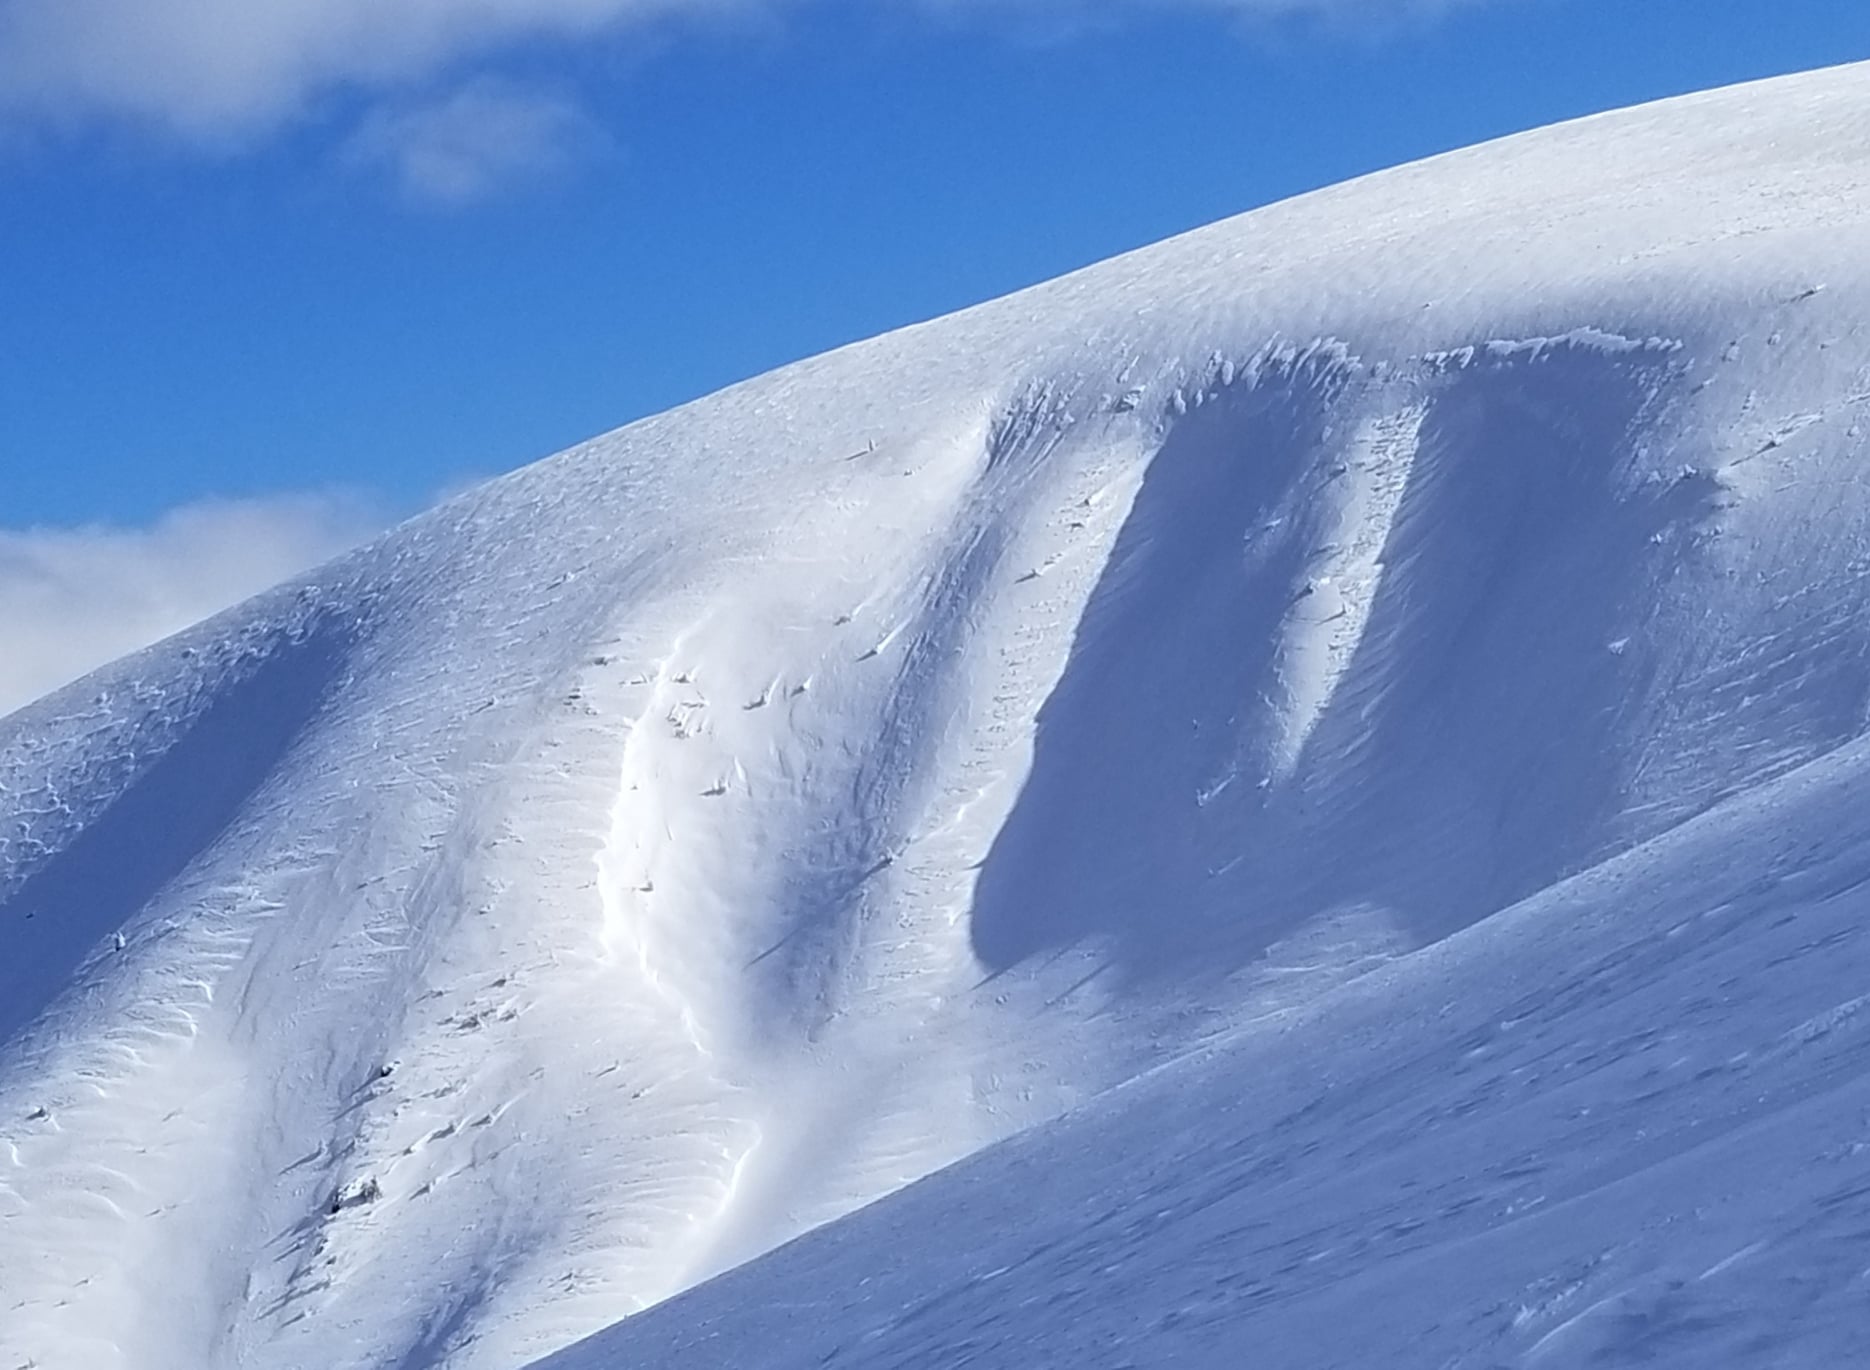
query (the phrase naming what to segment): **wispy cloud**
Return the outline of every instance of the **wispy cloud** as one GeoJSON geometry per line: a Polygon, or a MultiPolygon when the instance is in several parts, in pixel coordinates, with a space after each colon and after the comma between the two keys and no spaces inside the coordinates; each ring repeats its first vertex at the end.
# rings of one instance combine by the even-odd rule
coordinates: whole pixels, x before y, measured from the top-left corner
{"type": "Polygon", "coordinates": [[[716,9],[722,0],[0,0],[0,105],[17,115],[64,124],[112,118],[150,125],[188,139],[212,142],[235,140],[276,127],[334,88],[394,89],[437,77],[458,63],[532,40],[580,38],[668,14],[716,9]]]}
{"type": "MultiPolygon", "coordinates": [[[[18,121],[70,127],[102,122],[130,123],[203,144],[238,145],[299,117],[330,92],[345,89],[400,95],[457,80],[480,63],[493,62],[517,47],[616,35],[658,19],[785,11],[830,0],[0,0],[0,111],[18,121]]],[[[926,9],[994,14],[1042,6],[1126,15],[1197,6],[1272,19],[1308,15],[1360,25],[1434,14],[1482,0],[844,0],[852,4],[916,4],[926,9]]],[[[561,112],[493,110],[470,89],[429,109],[426,125],[416,109],[379,116],[378,132],[359,131],[365,141],[449,142],[448,127],[472,121],[483,138],[493,114],[503,114],[507,138],[554,147],[566,134],[561,112]],[[381,121],[400,121],[400,132],[383,132],[381,121]]],[[[413,158],[406,165],[450,163],[433,175],[448,182],[466,159],[457,152],[413,158]]]]}
{"type": "Polygon", "coordinates": [[[1197,3],[1213,8],[1271,16],[1312,14],[1354,21],[1382,22],[1399,18],[1435,17],[1455,9],[1486,2],[1483,0],[1139,0],[1144,4],[1156,8],[1197,3]]]}
{"type": "Polygon", "coordinates": [[[176,631],[355,544],[377,528],[382,520],[362,500],[307,494],[258,500],[206,502],[176,509],[146,527],[93,527],[0,531],[0,716],[100,665],[176,631]]]}
{"type": "Polygon", "coordinates": [[[1388,34],[1400,26],[1439,19],[1452,12],[1502,0],[1137,0],[1126,8],[1187,8],[1197,5],[1213,10],[1230,12],[1250,22],[1255,21],[1315,20],[1342,33],[1365,35],[1388,34]]]}
{"type": "Polygon", "coordinates": [[[518,89],[484,79],[429,101],[381,107],[368,114],[343,146],[343,160],[354,166],[386,172],[411,202],[448,206],[478,201],[510,186],[554,177],[585,157],[609,146],[607,136],[571,101],[556,94],[518,89]]]}

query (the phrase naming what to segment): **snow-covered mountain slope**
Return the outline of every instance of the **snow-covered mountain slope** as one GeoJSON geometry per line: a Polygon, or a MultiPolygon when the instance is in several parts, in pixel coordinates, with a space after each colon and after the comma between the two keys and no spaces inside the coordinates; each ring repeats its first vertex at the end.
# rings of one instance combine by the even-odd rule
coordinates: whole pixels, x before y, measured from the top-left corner
{"type": "Polygon", "coordinates": [[[1870,750],[1859,742],[1308,1006],[1242,1027],[1227,1038],[545,1362],[539,1370],[607,1370],[627,1366],[984,1365],[1411,1367],[1834,1367],[1870,1364],[1864,1244],[1870,1239],[1870,999],[1863,994],[1870,864],[1861,807],[1870,750]]]}
{"type": "Polygon", "coordinates": [[[1868,1099],[1854,1077],[1870,842],[1855,831],[1870,695],[1870,489],[1860,468],[1870,399],[1870,68],[1848,68],[1610,115],[1438,159],[1260,211],[995,303],[776,372],[481,487],[338,562],[0,721],[0,1352],[40,1367],[603,1367],[646,1364],[1231,1363],[1250,1344],[1278,1364],[1583,1365],[1598,1357],[1830,1367],[1861,1353],[1868,1099]],[[815,1227],[807,1237],[576,1346],[578,1340],[815,1227]]]}

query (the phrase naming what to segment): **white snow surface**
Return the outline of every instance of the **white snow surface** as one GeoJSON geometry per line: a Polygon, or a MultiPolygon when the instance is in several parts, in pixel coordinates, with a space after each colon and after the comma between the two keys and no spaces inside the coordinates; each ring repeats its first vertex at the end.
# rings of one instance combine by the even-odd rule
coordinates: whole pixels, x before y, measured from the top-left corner
{"type": "Polygon", "coordinates": [[[1861,806],[1869,783],[1870,66],[1673,100],[1452,154],[1261,210],[990,304],[777,371],[480,487],[349,556],[0,720],[0,1366],[216,1370],[222,1367],[1030,1366],[1825,1367],[1870,1363],[1870,841],[1861,806]]]}

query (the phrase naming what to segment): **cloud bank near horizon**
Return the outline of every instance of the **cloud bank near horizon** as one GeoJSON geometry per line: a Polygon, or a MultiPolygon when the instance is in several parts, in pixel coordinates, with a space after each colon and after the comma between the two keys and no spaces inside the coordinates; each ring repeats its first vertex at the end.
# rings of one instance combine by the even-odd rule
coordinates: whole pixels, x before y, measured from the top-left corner
{"type": "Polygon", "coordinates": [[[98,526],[0,531],[0,717],[112,660],[161,639],[354,546],[382,526],[383,518],[359,498],[329,495],[291,495],[260,499],[211,501],[175,508],[144,528],[98,526]]]}

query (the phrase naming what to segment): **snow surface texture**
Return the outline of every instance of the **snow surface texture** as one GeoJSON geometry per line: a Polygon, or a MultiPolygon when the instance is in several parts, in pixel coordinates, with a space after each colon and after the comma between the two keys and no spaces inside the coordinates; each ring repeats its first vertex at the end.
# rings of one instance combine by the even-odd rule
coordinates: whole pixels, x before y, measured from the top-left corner
{"type": "Polygon", "coordinates": [[[0,1364],[90,1368],[1098,1365],[1831,1367],[1870,1362],[1869,902],[1870,486],[1862,474],[1870,379],[1870,68],[1850,68],[1647,107],[1444,157],[1257,212],[992,304],[776,372],[479,488],[341,561],[47,698],[0,727],[0,1364]]]}

